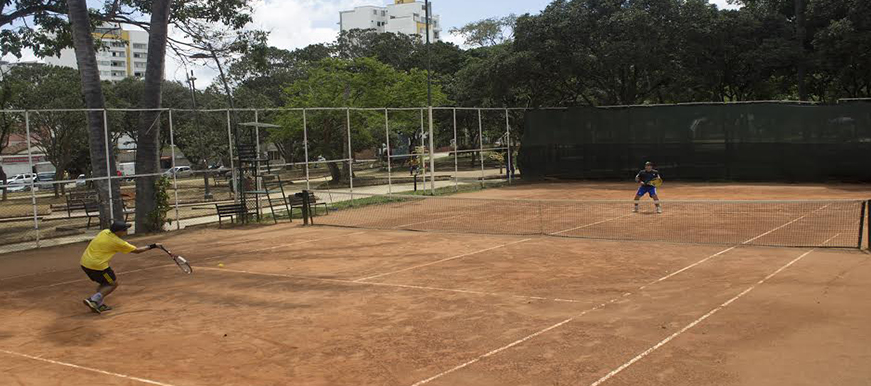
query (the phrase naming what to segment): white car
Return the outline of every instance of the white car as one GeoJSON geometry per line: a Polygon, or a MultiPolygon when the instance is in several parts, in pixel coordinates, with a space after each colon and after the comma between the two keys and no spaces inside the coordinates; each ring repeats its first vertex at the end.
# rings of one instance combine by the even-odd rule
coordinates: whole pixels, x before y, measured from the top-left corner
{"type": "Polygon", "coordinates": [[[9,185],[16,184],[29,184],[33,182],[38,176],[34,173],[26,173],[22,174],[18,174],[12,178],[7,180],[9,185]]]}
{"type": "Polygon", "coordinates": [[[174,174],[178,177],[190,177],[192,174],[192,169],[188,166],[177,166],[167,170],[163,174],[170,177],[174,175],[174,174]]]}

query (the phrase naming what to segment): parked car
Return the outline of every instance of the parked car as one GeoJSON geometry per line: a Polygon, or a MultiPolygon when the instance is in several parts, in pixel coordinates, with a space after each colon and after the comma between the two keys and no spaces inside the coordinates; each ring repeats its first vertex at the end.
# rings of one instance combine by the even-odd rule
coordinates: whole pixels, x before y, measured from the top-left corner
{"type": "Polygon", "coordinates": [[[37,179],[36,177],[37,185],[42,189],[49,189],[53,187],[53,181],[55,181],[55,172],[42,172],[37,174],[37,179]]]}
{"type": "Polygon", "coordinates": [[[75,184],[77,187],[81,187],[86,185],[87,183],[85,174],[81,174],[76,178],[75,183],[75,184]]]}
{"type": "Polygon", "coordinates": [[[188,166],[177,166],[167,170],[163,174],[170,177],[174,175],[178,177],[188,177],[192,176],[192,169],[188,166]]]}
{"type": "Polygon", "coordinates": [[[8,184],[29,184],[35,181],[37,177],[37,175],[33,173],[24,173],[22,174],[18,174],[12,178],[8,180],[8,184]]]}
{"type": "Polygon", "coordinates": [[[221,177],[224,177],[231,172],[231,169],[222,165],[212,165],[208,167],[210,174],[216,174],[221,177]]]}

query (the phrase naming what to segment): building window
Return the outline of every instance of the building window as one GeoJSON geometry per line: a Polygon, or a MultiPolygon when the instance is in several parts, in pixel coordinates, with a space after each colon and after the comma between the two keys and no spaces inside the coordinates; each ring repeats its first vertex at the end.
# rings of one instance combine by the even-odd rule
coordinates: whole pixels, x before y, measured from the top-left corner
{"type": "Polygon", "coordinates": [[[113,61],[112,63],[111,61],[111,66],[114,67],[125,67],[125,62],[117,61],[113,61]]]}
{"type": "Polygon", "coordinates": [[[112,62],[108,61],[99,61],[98,64],[104,66],[111,66],[112,62]]]}
{"type": "Polygon", "coordinates": [[[437,31],[434,32],[434,37],[436,40],[440,39],[440,33],[437,31]]]}
{"type": "Polygon", "coordinates": [[[373,14],[377,16],[378,14],[377,10],[373,10],[373,14]]]}
{"type": "Polygon", "coordinates": [[[386,11],[381,11],[381,15],[382,17],[386,16],[386,11]]]}
{"type": "Polygon", "coordinates": [[[139,53],[133,53],[133,57],[136,58],[144,58],[145,56],[145,54],[139,53]]]}
{"type": "Polygon", "coordinates": [[[126,47],[126,43],[122,42],[112,42],[111,45],[111,47],[119,48],[123,48],[126,47]]]}
{"type": "Polygon", "coordinates": [[[124,76],[124,73],[118,72],[112,72],[111,76],[112,75],[114,77],[120,77],[124,76]]]}
{"type": "Polygon", "coordinates": [[[134,76],[135,75],[137,77],[143,77],[143,73],[139,72],[135,72],[134,76]]]}
{"type": "Polygon", "coordinates": [[[146,67],[146,63],[140,62],[135,62],[134,65],[135,68],[144,68],[146,67]]]}
{"type": "Polygon", "coordinates": [[[134,49],[147,49],[147,44],[143,44],[135,43],[132,45],[134,49]]]}

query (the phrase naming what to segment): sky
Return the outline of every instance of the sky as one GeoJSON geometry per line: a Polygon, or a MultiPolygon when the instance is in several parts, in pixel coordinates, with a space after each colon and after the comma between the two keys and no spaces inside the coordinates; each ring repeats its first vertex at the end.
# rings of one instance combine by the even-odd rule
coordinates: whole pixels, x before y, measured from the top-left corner
{"type": "MultiPolygon", "coordinates": [[[[280,48],[291,50],[316,43],[326,43],[334,40],[338,34],[339,12],[363,5],[386,5],[393,0],[253,0],[253,22],[251,28],[270,31],[270,44],[280,48]]],[[[440,16],[443,30],[443,39],[458,44],[462,43],[460,38],[446,33],[450,28],[457,27],[485,18],[503,16],[510,14],[538,13],[549,4],[552,0],[432,0],[433,11],[440,16]]],[[[191,68],[198,79],[197,84],[198,88],[202,88],[210,84],[216,75],[213,65],[202,63],[191,68]]],[[[166,76],[169,80],[184,80],[187,72],[178,60],[172,57],[167,59],[166,76]]],[[[735,8],[724,0],[710,0],[721,8],[735,8]]],[[[32,53],[26,53],[22,60],[34,60],[32,53]]],[[[4,60],[15,61],[15,57],[5,57],[4,60]]]]}

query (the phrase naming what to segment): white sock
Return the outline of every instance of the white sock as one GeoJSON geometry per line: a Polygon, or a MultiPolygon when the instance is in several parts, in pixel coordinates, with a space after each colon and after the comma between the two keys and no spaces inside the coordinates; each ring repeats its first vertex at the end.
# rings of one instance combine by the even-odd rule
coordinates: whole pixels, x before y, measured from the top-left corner
{"type": "Polygon", "coordinates": [[[102,304],[103,296],[101,293],[97,292],[89,298],[92,301],[98,304],[102,304]]]}

